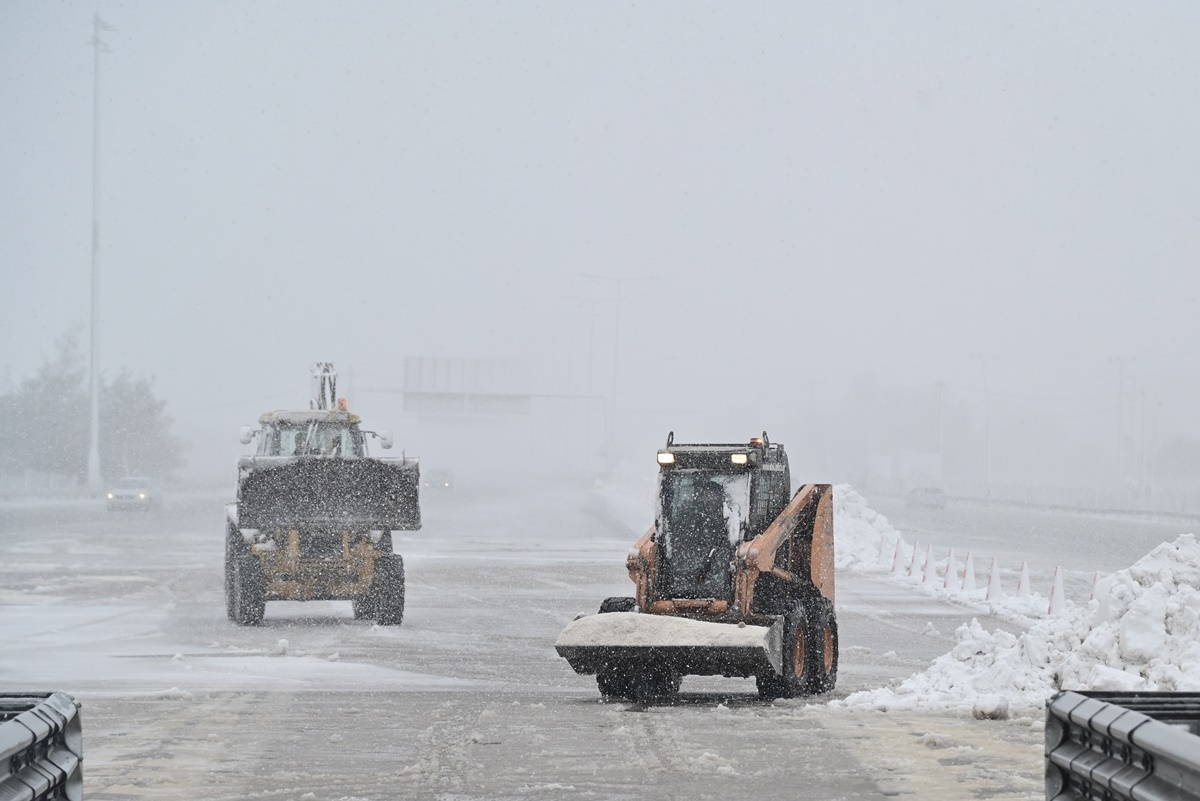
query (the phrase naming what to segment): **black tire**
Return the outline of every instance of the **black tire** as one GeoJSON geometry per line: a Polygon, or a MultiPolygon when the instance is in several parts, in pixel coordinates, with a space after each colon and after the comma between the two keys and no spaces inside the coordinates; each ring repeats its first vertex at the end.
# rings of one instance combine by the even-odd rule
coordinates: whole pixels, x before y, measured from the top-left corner
{"type": "Polygon", "coordinates": [[[234,620],[234,563],[237,557],[248,552],[239,532],[231,523],[227,522],[226,526],[224,572],[224,587],[227,618],[234,620]]]}
{"type": "Polygon", "coordinates": [[[632,597],[609,597],[604,600],[599,609],[599,613],[626,612],[632,612],[636,610],[636,599],[632,597]]]}
{"type": "Polygon", "coordinates": [[[597,674],[597,684],[600,694],[607,698],[620,698],[641,703],[662,702],[670,701],[678,693],[682,679],[681,675],[665,667],[649,667],[635,664],[612,665],[597,674]]]}
{"type": "Polygon", "coordinates": [[[832,604],[826,599],[822,599],[824,607],[823,625],[816,635],[816,653],[820,655],[823,663],[819,675],[812,685],[812,693],[819,694],[832,691],[836,685],[839,661],[839,653],[838,628],[835,611],[832,604]]]}
{"type": "Polygon", "coordinates": [[[375,619],[377,611],[374,597],[369,594],[352,598],[352,604],[353,616],[357,620],[375,619]]]}
{"type": "Polygon", "coordinates": [[[630,690],[632,699],[641,703],[659,703],[668,702],[674,699],[681,687],[682,675],[666,668],[656,668],[643,671],[632,678],[630,690]]]}
{"type": "Polygon", "coordinates": [[[604,698],[617,698],[631,700],[634,695],[627,674],[621,668],[609,668],[598,673],[596,678],[599,692],[604,698]]]}
{"type": "Polygon", "coordinates": [[[823,599],[794,602],[785,617],[783,635],[782,675],[758,675],[756,679],[759,695],[764,700],[812,695],[823,692],[832,687],[830,676],[826,673],[827,658],[826,637],[832,631],[833,654],[832,659],[833,679],[836,680],[837,642],[836,622],[832,618],[832,607],[823,599]]]}
{"type": "Polygon", "coordinates": [[[380,625],[398,625],[402,623],[405,601],[405,578],[402,556],[394,554],[386,554],[376,558],[375,571],[370,597],[375,609],[375,616],[380,625]]]}
{"type": "Polygon", "coordinates": [[[236,556],[233,562],[233,605],[232,616],[235,623],[242,626],[254,626],[261,625],[265,613],[266,593],[265,582],[261,565],[256,557],[250,555],[236,556]]]}

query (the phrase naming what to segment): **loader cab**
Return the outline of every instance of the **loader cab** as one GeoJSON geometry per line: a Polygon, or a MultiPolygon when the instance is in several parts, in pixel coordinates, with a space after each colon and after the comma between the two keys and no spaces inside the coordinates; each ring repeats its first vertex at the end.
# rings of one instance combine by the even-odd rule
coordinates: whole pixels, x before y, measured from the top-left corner
{"type": "Polygon", "coordinates": [[[263,415],[260,419],[261,428],[257,438],[257,456],[305,457],[314,456],[349,458],[361,458],[366,456],[365,435],[360,429],[358,416],[346,413],[322,411],[308,412],[274,412],[263,415]]]}
{"type": "Polygon", "coordinates": [[[669,438],[667,448],[659,452],[659,506],[656,518],[656,538],[659,548],[659,575],[655,584],[657,596],[662,599],[733,598],[731,565],[738,545],[761,534],[786,506],[790,495],[790,478],[786,456],[781,445],[771,444],[765,437],[753,439],[749,444],[676,445],[669,438]]]}

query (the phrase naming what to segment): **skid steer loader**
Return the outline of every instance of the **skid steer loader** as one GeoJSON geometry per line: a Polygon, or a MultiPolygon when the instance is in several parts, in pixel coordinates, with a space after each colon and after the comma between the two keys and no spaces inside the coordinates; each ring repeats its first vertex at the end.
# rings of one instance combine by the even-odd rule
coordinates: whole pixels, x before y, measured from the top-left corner
{"type": "Polygon", "coordinates": [[[554,647],[578,674],[595,674],[601,695],[642,701],[669,698],[678,691],[683,674],[755,677],[760,696],[767,700],[822,693],[834,688],[838,666],[838,632],[834,604],[832,486],[806,483],[792,496],[788,460],[782,445],[770,442],[765,432],[746,444],[675,444],[673,431],[659,453],[658,501],[655,522],[630,551],[626,565],[637,592],[631,597],[605,599],[598,614],[580,616],[562,631],[554,647]]]}

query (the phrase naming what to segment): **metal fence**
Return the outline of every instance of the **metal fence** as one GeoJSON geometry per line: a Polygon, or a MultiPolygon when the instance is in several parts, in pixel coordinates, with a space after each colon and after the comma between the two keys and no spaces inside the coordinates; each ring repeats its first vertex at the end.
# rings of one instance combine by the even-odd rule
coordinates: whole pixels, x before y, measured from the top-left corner
{"type": "Polygon", "coordinates": [[[1111,801],[1116,798],[1140,801],[1200,801],[1200,693],[1124,693],[1091,691],[1058,693],[1047,705],[1045,737],[1045,798],[1049,801],[1111,801]]]}
{"type": "Polygon", "coordinates": [[[40,801],[44,799],[78,801],[83,796],[82,763],[82,731],[78,701],[63,692],[43,693],[0,693],[0,801],[40,801]]]}

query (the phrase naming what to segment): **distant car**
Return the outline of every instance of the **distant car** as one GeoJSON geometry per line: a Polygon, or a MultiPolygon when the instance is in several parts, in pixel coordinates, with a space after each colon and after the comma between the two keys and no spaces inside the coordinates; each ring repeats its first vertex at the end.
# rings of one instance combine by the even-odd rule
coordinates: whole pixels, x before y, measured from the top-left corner
{"type": "Polygon", "coordinates": [[[161,494],[152,480],[146,477],[131,476],[120,479],[107,493],[107,506],[108,510],[127,509],[135,509],[148,510],[156,508],[161,504],[161,494]]]}
{"type": "Polygon", "coordinates": [[[940,488],[930,487],[919,487],[908,492],[907,503],[910,507],[930,509],[945,509],[947,504],[945,493],[940,488]]]}
{"type": "Polygon", "coordinates": [[[451,471],[444,469],[434,469],[427,472],[422,479],[422,488],[434,491],[442,491],[454,488],[454,476],[451,471]]]}

